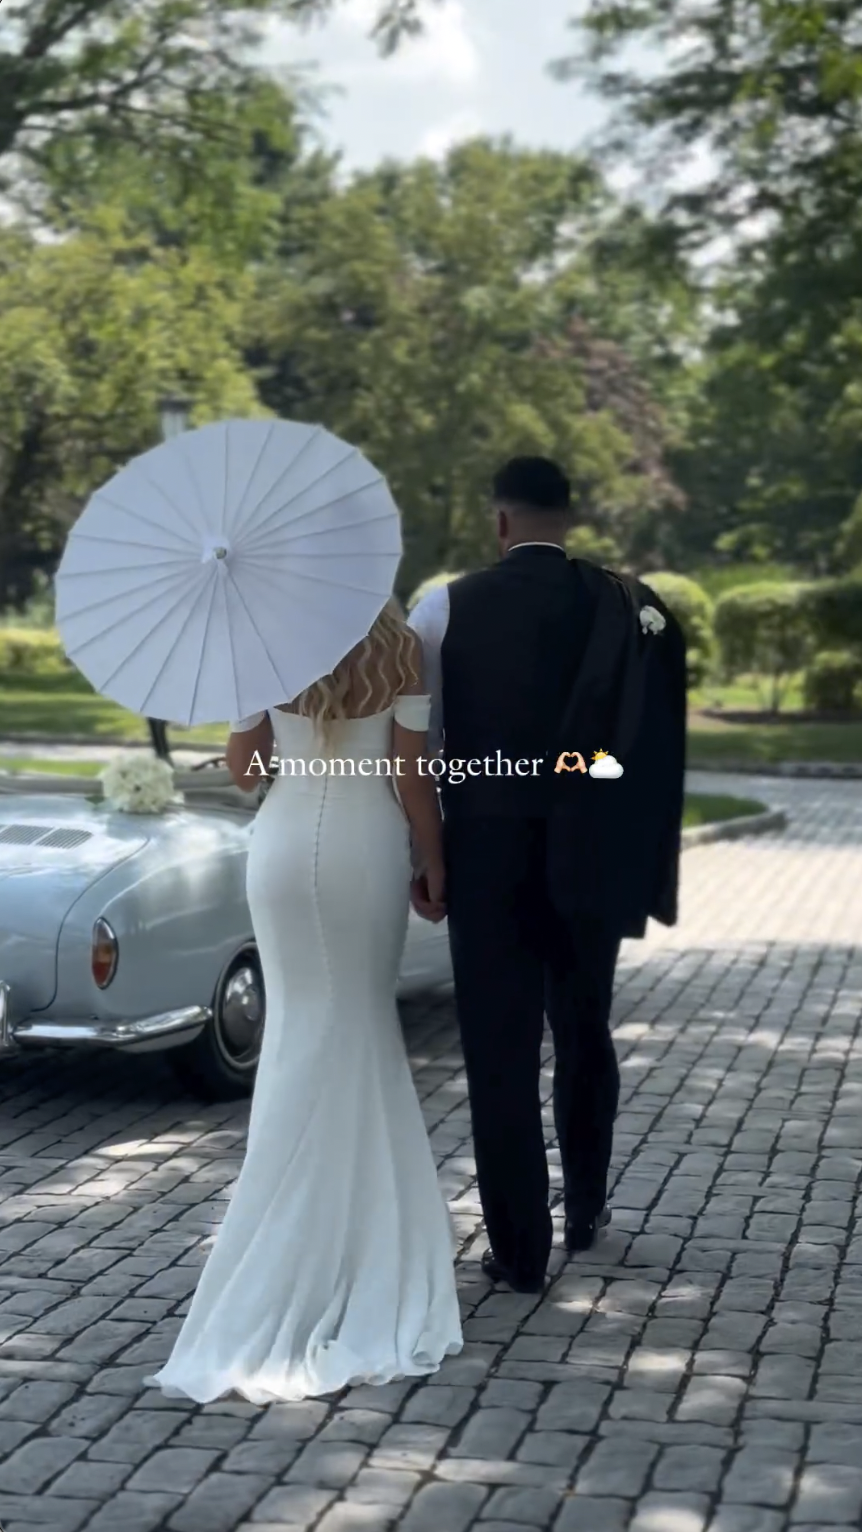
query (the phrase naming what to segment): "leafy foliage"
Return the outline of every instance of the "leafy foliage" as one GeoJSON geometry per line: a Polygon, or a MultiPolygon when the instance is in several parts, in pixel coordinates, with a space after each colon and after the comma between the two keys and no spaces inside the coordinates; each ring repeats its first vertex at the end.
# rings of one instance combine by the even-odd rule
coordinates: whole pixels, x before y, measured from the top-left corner
{"type": "Polygon", "coordinates": [[[805,611],[818,647],[825,649],[853,649],[862,654],[862,575],[833,581],[818,582],[807,588],[804,599],[805,611]]]}
{"type": "Polygon", "coordinates": [[[725,671],[731,676],[754,672],[767,678],[770,684],[769,708],[778,712],[782,693],[789,676],[801,669],[807,659],[811,645],[805,602],[805,588],[800,584],[765,583],[728,591],[718,599],[715,609],[715,630],[725,671]]]}
{"type": "Polygon", "coordinates": [[[71,669],[57,632],[53,630],[43,631],[25,628],[2,627],[0,631],[0,676],[13,678],[58,676],[69,673],[71,669]]]}
{"type": "Polygon", "coordinates": [[[594,528],[587,525],[577,525],[568,535],[566,541],[566,550],[570,557],[578,558],[604,566],[618,566],[624,562],[620,546],[613,537],[600,535],[594,528]]]}
{"type": "Polygon", "coordinates": [[[674,205],[697,223],[738,228],[740,218],[793,212],[819,186],[824,208],[837,190],[846,195],[851,181],[862,190],[862,166],[855,154],[862,125],[862,20],[856,0],[717,0],[693,6],[689,0],[590,0],[578,29],[588,50],[554,66],[559,77],[584,74],[624,110],[616,131],[630,153],[639,143],[666,161],[669,151],[703,144],[710,149],[714,165],[702,188],[675,196],[674,205]],[[632,42],[658,51],[665,68],[627,68],[632,42]]]}
{"type": "Polygon", "coordinates": [[[652,553],[681,498],[662,460],[671,432],[660,403],[621,346],[572,318],[574,284],[591,263],[591,234],[615,209],[595,171],[577,158],[480,141],[456,149],[444,165],[386,166],[322,200],[294,245],[262,273],[248,356],[267,406],[282,416],[321,418],[335,432],[358,443],[386,472],[406,519],[405,592],[430,570],[469,567],[493,553],[493,527],[485,508],[492,471],[510,454],[540,452],[565,461],[578,487],[583,521],[600,533],[652,553]]]}
{"type": "Polygon", "coordinates": [[[813,710],[826,713],[852,714],[862,701],[860,693],[862,686],[862,656],[848,651],[824,651],[815,656],[804,677],[804,695],[806,706],[813,710]]]}
{"type": "MultiPolygon", "coordinates": [[[[569,551],[643,573],[746,560],[759,581],[781,568],[808,568],[819,578],[809,617],[818,641],[834,651],[860,642],[854,582],[842,583],[862,561],[862,13],[854,0],[591,0],[577,25],[590,46],[557,73],[584,72],[618,107],[610,149],[659,168],[667,196],[660,215],[611,194],[598,161],[481,140],[456,148],[444,164],[393,164],[347,180],[303,126],[313,94],[299,75],[266,72],[254,45],[273,22],[325,20],[342,0],[4,0],[0,12],[0,188],[12,216],[0,230],[0,604],[21,607],[53,569],[68,524],[93,486],[155,438],[158,395],[176,386],[196,398],[196,419],[261,410],[324,423],[363,447],[388,475],[405,517],[404,595],[435,570],[468,568],[494,554],[487,485],[501,459],[519,451],[544,452],[565,462],[577,489],[577,525],[569,551]],[[672,172],[691,149],[706,170],[702,186],[681,189],[672,172]],[[661,67],[641,71],[636,60],[658,42],[661,67]],[[710,258],[693,267],[693,244],[710,258]]],[[[436,0],[380,0],[374,33],[385,54],[418,29],[436,0]]]]}
{"type": "Polygon", "coordinates": [[[39,572],[52,573],[64,535],[84,496],[132,456],[152,445],[158,434],[158,399],[180,379],[194,392],[198,420],[260,410],[238,349],[243,313],[243,285],[235,273],[223,272],[207,251],[159,250],[145,237],[127,231],[121,212],[105,207],[78,236],[56,244],[35,244],[17,230],[0,237],[0,566],[0,608],[27,600],[39,572]]]}
{"type": "Polygon", "coordinates": [[[686,0],[591,0],[578,26],[583,49],[557,67],[558,76],[585,75],[617,108],[608,150],[660,173],[667,222],[683,245],[700,244],[710,252],[709,295],[714,320],[707,347],[695,369],[684,445],[674,467],[690,502],[681,551],[697,560],[715,548],[738,557],[808,563],[819,576],[850,568],[847,523],[862,488],[860,363],[862,343],[862,11],[856,0],[720,0],[697,6],[686,0]],[[694,156],[699,174],[687,184],[673,174],[694,156]]]}

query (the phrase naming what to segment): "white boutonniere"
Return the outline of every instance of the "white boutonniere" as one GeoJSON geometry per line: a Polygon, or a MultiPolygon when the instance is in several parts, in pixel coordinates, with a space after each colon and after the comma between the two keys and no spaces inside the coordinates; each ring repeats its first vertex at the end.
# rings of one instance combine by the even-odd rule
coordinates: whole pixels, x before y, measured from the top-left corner
{"type": "Polygon", "coordinates": [[[648,605],[641,609],[639,615],[641,627],[644,633],[658,634],[666,628],[666,620],[658,610],[652,606],[648,605]]]}

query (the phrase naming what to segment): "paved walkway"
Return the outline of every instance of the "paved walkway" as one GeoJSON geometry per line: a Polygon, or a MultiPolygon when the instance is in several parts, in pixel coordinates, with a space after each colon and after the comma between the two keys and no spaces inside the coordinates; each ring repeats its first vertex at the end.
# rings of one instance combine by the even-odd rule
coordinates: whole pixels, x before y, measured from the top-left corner
{"type": "MultiPolygon", "coordinates": [[[[780,836],[707,846],[685,853],[683,923],[625,949],[615,1011],[625,1093],[618,1126],[613,1226],[596,1250],[563,1266],[544,1301],[489,1290],[477,1268],[481,1248],[461,1063],[447,1001],[409,1009],[405,1016],[418,1085],[463,1244],[460,1277],[468,1347],[430,1383],[353,1391],[328,1405],[187,1407],[140,1390],[140,1378],[166,1356],[239,1163],[247,1112],[180,1101],[159,1062],[26,1060],[3,1066],[0,1084],[0,1520],[6,1532],[153,1532],[266,1532],[301,1528],[324,1532],[538,1532],[851,1532],[862,1513],[862,1236],[857,1220],[862,1159],[862,796],[857,783],[758,782],[756,794],[790,811],[791,828],[780,836]]],[[[734,790],[728,778],[696,785],[734,790]]]]}

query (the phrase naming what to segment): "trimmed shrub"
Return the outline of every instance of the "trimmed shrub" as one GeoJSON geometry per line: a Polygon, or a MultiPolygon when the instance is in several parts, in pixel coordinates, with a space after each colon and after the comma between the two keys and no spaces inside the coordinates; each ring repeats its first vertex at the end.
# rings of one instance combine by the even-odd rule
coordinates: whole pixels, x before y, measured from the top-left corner
{"type": "Polygon", "coordinates": [[[822,651],[815,656],[804,677],[804,698],[806,706],[815,711],[835,713],[853,713],[858,706],[859,689],[862,684],[862,656],[848,651],[822,651]]]}
{"type": "Polygon", "coordinates": [[[408,613],[413,610],[420,600],[424,598],[431,590],[450,583],[460,577],[460,572],[442,572],[434,576],[428,578],[420,584],[409,599],[407,606],[408,613]]]}
{"type": "Polygon", "coordinates": [[[57,631],[21,628],[0,628],[0,677],[31,678],[59,675],[70,668],[57,631]]]}
{"type": "Polygon", "coordinates": [[[727,592],[755,584],[772,583],[792,583],[799,580],[801,573],[789,565],[774,563],[733,562],[705,565],[690,571],[690,576],[701,585],[714,602],[727,592]]]}
{"type": "Polygon", "coordinates": [[[770,681],[769,706],[774,713],[779,710],[782,693],[788,678],[804,666],[811,650],[811,634],[806,599],[808,587],[798,583],[766,582],[728,591],[718,599],[715,610],[715,633],[720,647],[723,669],[730,676],[756,672],[770,681]]]}
{"type": "Polygon", "coordinates": [[[644,582],[664,603],[682,628],[686,644],[688,682],[690,688],[702,685],[711,666],[714,650],[714,604],[702,587],[690,578],[669,571],[644,576],[644,582]]]}
{"type": "Polygon", "coordinates": [[[805,595],[805,608],[816,646],[820,650],[862,650],[862,575],[858,574],[849,577],[815,583],[807,587],[805,595]]]}

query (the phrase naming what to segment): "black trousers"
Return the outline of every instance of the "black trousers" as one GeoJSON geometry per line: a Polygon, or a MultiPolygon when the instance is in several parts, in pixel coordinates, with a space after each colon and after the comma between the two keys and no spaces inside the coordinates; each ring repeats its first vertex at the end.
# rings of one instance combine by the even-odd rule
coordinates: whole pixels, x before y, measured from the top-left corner
{"type": "Polygon", "coordinates": [[[447,896],[456,998],[468,1081],[479,1189],[491,1249],[510,1274],[529,1281],[544,1276],[552,1244],[548,1165],[540,1102],[540,1059],[546,1013],[555,1043],[554,1115],[562,1162],[567,1217],[595,1216],[605,1203],[620,1079],[609,1023],[620,935],[600,919],[561,916],[552,906],[547,890],[546,855],[547,824],[543,819],[468,818],[447,820],[447,896]]]}

